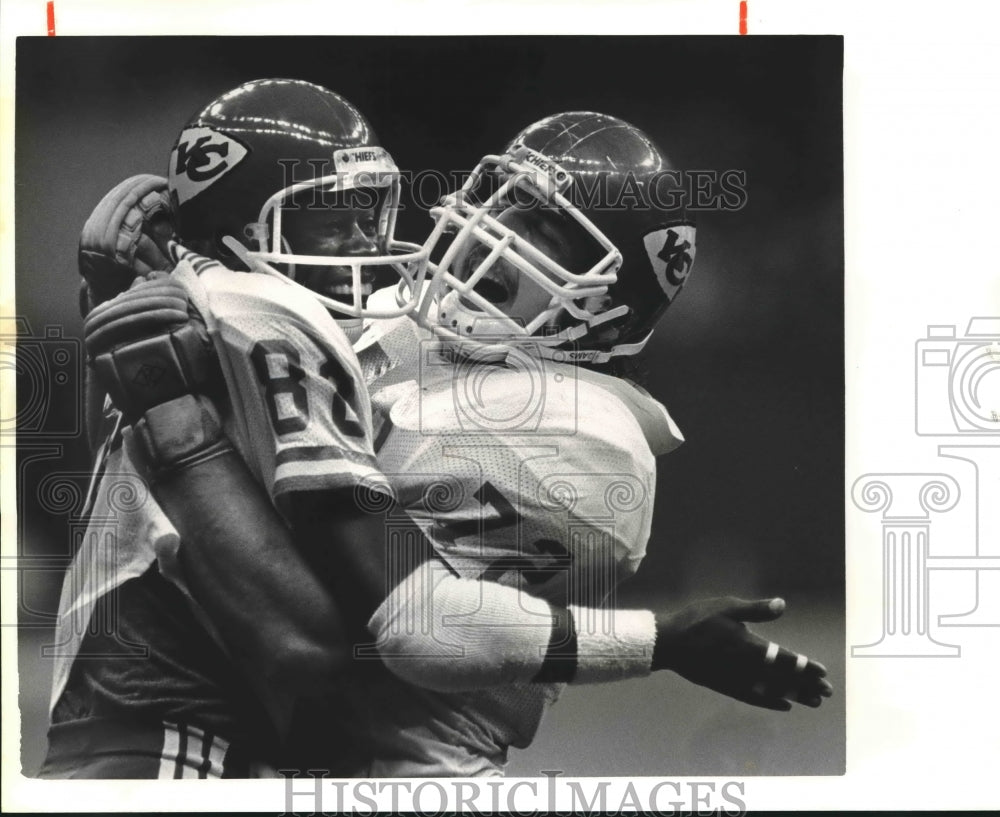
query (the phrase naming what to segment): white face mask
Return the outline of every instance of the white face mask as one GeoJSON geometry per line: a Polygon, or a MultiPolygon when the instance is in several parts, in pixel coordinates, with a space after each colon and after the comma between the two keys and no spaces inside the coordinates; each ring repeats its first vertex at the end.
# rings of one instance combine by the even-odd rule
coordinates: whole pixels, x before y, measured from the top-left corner
{"type": "Polygon", "coordinates": [[[411,313],[416,306],[426,273],[428,253],[422,246],[394,239],[394,231],[400,196],[400,174],[390,155],[380,146],[335,151],[335,173],[283,188],[269,197],[262,207],[256,223],[247,226],[245,237],[250,247],[230,236],[222,240],[251,270],[267,273],[294,284],[297,266],[329,268],[333,290],[325,294],[310,287],[308,291],[328,309],[345,318],[390,318],[411,313]],[[377,223],[370,247],[357,254],[340,255],[296,253],[288,240],[284,219],[288,218],[293,196],[301,200],[303,191],[317,191],[317,195],[335,194],[352,190],[369,190],[378,195],[377,223]],[[400,282],[395,306],[367,309],[366,301],[371,289],[371,278],[381,270],[391,270],[393,280],[400,282]],[[285,272],[280,271],[273,265],[281,265],[285,272]]]}
{"type": "MultiPolygon", "coordinates": [[[[608,287],[616,282],[622,254],[563,193],[573,181],[571,176],[542,155],[522,146],[502,156],[485,156],[460,191],[446,197],[441,206],[430,210],[436,226],[424,246],[429,256],[448,235],[455,234],[438,263],[429,263],[431,278],[415,317],[440,335],[455,340],[480,340],[488,343],[529,338],[543,349],[551,349],[582,337],[595,326],[627,313],[626,306],[602,311],[608,287]],[[566,227],[595,250],[587,256],[597,259],[584,267],[571,268],[570,254],[559,249],[574,238],[554,236],[535,247],[531,225],[531,208],[544,207],[562,213],[566,227]],[[500,178],[499,188],[477,204],[477,194],[487,176],[500,178]],[[565,315],[568,328],[552,332],[554,319],[565,315]]],[[[586,359],[596,359],[608,353],[593,352],[586,359]]]]}

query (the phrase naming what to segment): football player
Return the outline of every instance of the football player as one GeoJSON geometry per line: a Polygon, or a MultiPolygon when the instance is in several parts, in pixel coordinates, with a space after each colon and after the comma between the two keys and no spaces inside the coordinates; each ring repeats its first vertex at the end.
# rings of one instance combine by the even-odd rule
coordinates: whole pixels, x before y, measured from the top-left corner
{"type": "Polygon", "coordinates": [[[684,439],[664,408],[638,387],[609,373],[644,347],[656,323],[685,283],[694,259],[695,229],[673,191],[678,176],[647,135],[626,122],[597,113],[563,113],[537,122],[519,133],[501,155],[484,157],[463,187],[432,211],[436,225],[425,246],[437,262],[417,314],[428,335],[407,318],[370,324],[355,348],[366,373],[379,428],[378,461],[405,513],[424,530],[447,570],[396,559],[399,581],[369,622],[384,662],[401,678],[422,689],[369,681],[348,693],[359,729],[376,745],[370,776],[499,775],[510,747],[528,746],[562,684],[622,679],[670,668],[694,681],[761,707],[788,709],[792,699],[816,707],[830,691],[822,666],[748,633],[742,621],[769,621],[781,614],[784,602],[714,599],[674,613],[615,609],[614,586],[638,568],[649,536],[657,457],[674,449],[684,439]]]}
{"type": "MultiPolygon", "coordinates": [[[[611,679],[621,673],[621,667],[623,654],[615,654],[609,664],[604,653],[609,645],[589,645],[590,654],[581,656],[571,647],[581,642],[580,636],[588,631],[578,627],[575,638],[567,634],[565,638],[554,636],[558,629],[553,622],[562,621],[565,628],[570,626],[571,618],[563,611],[548,607],[537,607],[532,611],[531,636],[526,643],[524,627],[514,639],[495,640],[496,633],[489,630],[490,626],[499,624],[502,629],[518,630],[517,609],[524,607],[524,598],[516,587],[500,588],[491,581],[481,582],[470,579],[472,568],[466,565],[464,574],[456,569],[431,571],[435,579],[429,583],[421,577],[429,575],[426,570],[420,571],[401,583],[379,609],[384,623],[386,615],[392,616],[392,611],[414,603],[418,606],[426,601],[424,591],[433,591],[435,601],[442,600],[440,609],[456,610],[445,602],[449,599],[458,602],[458,611],[468,614],[470,622],[475,621],[464,632],[467,637],[460,645],[464,648],[476,642],[475,632],[481,641],[485,632],[491,640],[491,649],[476,655],[463,655],[463,659],[476,659],[450,663],[458,665],[455,680],[434,680],[440,677],[442,662],[433,660],[433,652],[428,656],[417,656],[418,660],[411,662],[405,659],[413,658],[413,641],[406,638],[402,644],[392,641],[392,628],[375,624],[376,631],[382,636],[380,643],[383,655],[388,656],[392,665],[397,666],[401,662],[423,667],[412,679],[424,684],[448,688],[463,688],[469,686],[488,686],[523,678],[537,683],[569,675],[580,681],[611,679]],[[472,598],[471,593],[492,597],[489,604],[471,608],[466,605],[472,598]],[[498,663],[510,664],[511,670],[505,675],[497,677],[489,671],[498,663]],[[536,643],[539,632],[549,633],[548,644],[536,643]],[[480,665],[487,654],[493,655],[487,661],[486,673],[480,665]],[[419,591],[408,596],[403,588],[419,591]],[[578,672],[577,668],[586,668],[585,672],[578,672]],[[513,621],[508,620],[513,611],[513,621]]],[[[738,622],[742,618],[749,620],[775,617],[776,611],[759,604],[740,604],[733,602],[716,602],[694,611],[689,610],[678,616],[662,616],[655,624],[652,614],[639,611],[634,614],[619,613],[619,617],[631,617],[635,619],[632,624],[642,630],[647,637],[645,642],[636,641],[626,652],[635,653],[640,667],[647,671],[658,663],[650,659],[648,647],[651,647],[650,633],[659,630],[655,637],[660,647],[660,667],[671,666],[684,672],[692,660],[691,656],[684,656],[683,644],[699,633],[709,652],[720,650],[720,645],[712,640],[722,640],[730,650],[735,643],[744,647],[744,664],[749,656],[754,658],[753,667],[737,667],[730,662],[724,669],[724,682],[719,680],[719,667],[711,671],[702,657],[695,657],[694,664],[701,664],[703,682],[755,703],[782,708],[787,705],[782,699],[782,695],[800,696],[806,703],[813,703],[813,692],[819,689],[817,678],[820,672],[816,664],[807,666],[803,658],[802,680],[793,684],[787,683],[788,667],[783,668],[779,674],[768,668],[768,662],[764,660],[763,669],[757,667],[763,654],[765,660],[771,652],[762,647],[760,640],[749,637],[742,631],[738,622]],[[770,683],[768,688],[755,689],[747,679],[751,675],[755,678],[782,677],[782,684],[770,683]],[[672,660],[665,659],[663,653],[673,653],[672,660]],[[791,685],[796,688],[789,692],[791,685]]],[[[422,699],[417,710],[411,708],[405,714],[407,718],[421,714],[424,722],[437,723],[436,727],[432,725],[427,735],[415,729],[409,742],[403,741],[401,766],[390,753],[395,752],[399,755],[400,746],[388,746],[390,757],[386,768],[401,774],[403,769],[416,770],[412,773],[489,773],[505,752],[505,745],[519,739],[517,734],[512,738],[486,730],[480,730],[485,737],[485,745],[465,745],[447,734],[454,723],[454,717],[437,718],[441,712],[453,713],[457,708],[478,709],[480,713],[489,708],[480,701],[454,701],[439,697],[422,699]],[[435,749],[448,744],[450,738],[450,744],[456,746],[458,754],[451,751],[440,759],[434,756],[435,749]],[[481,760],[485,756],[487,765],[474,767],[461,761],[470,756],[481,760]],[[435,744],[434,751],[428,747],[435,744]]],[[[295,384],[306,376],[299,365],[291,359],[286,348],[278,348],[276,352],[269,352],[273,359],[281,381],[272,392],[264,388],[265,399],[270,398],[276,393],[274,404],[282,402],[286,413],[302,415],[301,403],[295,399],[295,384]]],[[[378,555],[379,548],[371,548],[372,537],[359,536],[345,542],[343,548],[330,548],[325,552],[335,555],[341,567],[341,573],[358,575],[352,568],[352,563],[361,564],[361,575],[365,575],[365,563],[378,555]],[[351,556],[351,542],[362,545],[360,555],[351,556]]],[[[507,542],[499,548],[502,552],[497,564],[491,564],[492,570],[484,570],[485,578],[490,579],[498,576],[519,577],[527,565],[538,574],[551,573],[550,566],[539,567],[532,559],[526,563],[518,554],[510,560],[511,544],[509,537],[507,542]]],[[[492,528],[509,527],[511,522],[515,523],[513,534],[517,535],[515,514],[510,513],[511,503],[495,493],[495,485],[490,491],[485,481],[473,495],[480,506],[498,508],[499,519],[492,520],[492,528]],[[496,525],[497,521],[502,521],[504,525],[496,525]]],[[[243,256],[251,266],[262,269],[268,261],[280,263],[284,260],[272,249],[269,254],[258,252],[243,256]]],[[[368,571],[368,582],[361,581],[362,595],[357,606],[363,611],[375,596],[370,592],[376,583],[370,577],[375,574],[381,580],[385,573],[368,571]]],[[[546,550],[558,557],[563,554],[573,556],[558,542],[541,539],[532,543],[536,550],[530,555],[538,555],[537,550],[546,550]]],[[[330,504],[327,496],[325,502],[319,502],[313,494],[306,506],[310,511],[305,518],[322,519],[324,510],[329,511],[330,504]]],[[[380,347],[369,371],[384,375],[387,354],[380,347]]],[[[477,524],[473,516],[466,515],[453,534],[456,539],[460,529],[466,537],[477,524]]],[[[476,726],[483,718],[460,718],[458,724],[476,733],[476,726]]],[[[352,297],[358,292],[359,273],[355,267],[351,273],[352,297]]],[[[409,547],[400,554],[404,562],[410,564],[420,561],[421,557],[414,558],[409,547]]],[[[536,702],[529,702],[528,722],[540,712],[536,702]]],[[[622,317],[626,314],[619,308],[616,313],[601,320],[592,320],[595,325],[616,317],[622,317]]],[[[664,424],[665,413],[654,414],[648,425],[652,428],[657,425],[657,417],[664,424]]],[[[643,546],[648,530],[648,519],[638,523],[638,531],[645,525],[646,531],[641,537],[643,546]]],[[[501,729],[517,731],[517,725],[504,724],[502,716],[499,720],[501,729]]],[[[316,531],[310,531],[308,523],[302,539],[316,538],[316,531]]],[[[327,404],[333,406],[334,418],[341,417],[335,398],[327,404]]],[[[366,727],[368,734],[384,734],[378,729],[372,729],[377,719],[366,727]]],[[[599,298],[603,293],[599,291],[589,292],[585,295],[589,299],[599,298]]],[[[289,259],[293,261],[303,261],[313,266],[316,258],[289,259]]],[[[257,233],[254,238],[260,241],[262,218],[257,224],[257,233]]],[[[231,390],[237,381],[233,375],[226,379],[231,390]]],[[[407,509],[419,517],[419,509],[408,504],[407,509]]],[[[568,596],[553,591],[552,595],[557,601],[568,596]]],[[[238,252],[238,245],[228,241],[226,247],[238,252]]],[[[616,542],[612,542],[610,554],[620,550],[616,542]]],[[[383,431],[391,433],[392,428],[383,421],[383,431]]],[[[375,746],[376,753],[387,751],[387,747],[375,746]]],[[[484,527],[491,524],[490,519],[480,518],[484,527]]],[[[377,530],[374,539],[384,536],[384,530],[377,530]]],[[[198,260],[203,269],[210,269],[211,265],[198,260]]],[[[321,531],[326,529],[322,523],[314,526],[321,531]]],[[[634,490],[635,486],[624,485],[625,490],[634,490]]],[[[586,567],[582,575],[593,574],[586,567]]],[[[93,343],[90,347],[98,348],[102,343],[93,343]]],[[[612,587],[614,582],[605,582],[605,587],[612,587]]],[[[585,647],[590,643],[583,637],[582,643],[585,647]]],[[[425,489],[421,494],[420,502],[424,502],[425,489]]],[[[461,563],[461,552],[454,558],[461,563]]],[[[558,510],[558,506],[550,506],[547,510],[558,510]]],[[[347,295],[346,290],[332,294],[347,295]]],[[[596,281],[595,286],[600,290],[601,282],[596,281]]],[[[418,289],[411,285],[411,294],[418,289]]],[[[442,269],[447,269],[448,264],[442,263],[442,269]]],[[[295,428],[292,432],[300,432],[302,428],[295,428]]],[[[213,236],[206,236],[205,240],[210,241],[213,236]]],[[[487,713],[484,717],[488,720],[492,717],[487,713]]],[[[314,367],[318,361],[309,361],[314,367]]],[[[392,725],[383,720],[383,726],[392,725]]],[[[475,563],[476,558],[465,560],[475,563]]],[[[594,597],[592,593],[588,598],[592,601],[594,597]]],[[[817,691],[815,703],[819,703],[817,691]]],[[[445,632],[438,628],[439,635],[445,632]]],[[[341,510],[348,510],[345,504],[341,510]]],[[[380,618],[377,614],[373,622],[380,618]]],[[[311,406],[311,401],[304,404],[311,406]]]]}
{"type": "MultiPolygon", "coordinates": [[[[357,313],[365,292],[385,268],[420,259],[420,248],[399,244],[393,236],[400,175],[358,109],[327,89],[293,80],[261,80],[242,85],[205,106],[183,129],[170,157],[170,203],[153,177],[124,181],[98,206],[81,239],[82,303],[93,308],[85,327],[93,377],[112,397],[89,528],[64,583],[58,626],[49,745],[43,777],[186,777],[247,776],[272,755],[293,718],[292,697],[327,688],[343,657],[334,647],[345,642],[337,611],[290,539],[288,519],[305,515],[283,500],[319,494],[337,504],[361,477],[378,474],[371,446],[369,402],[348,339],[328,310],[357,313]],[[233,272],[214,258],[239,266],[221,239],[239,237],[286,266],[280,278],[233,272]],[[164,215],[170,212],[187,245],[164,246],[164,215]],[[134,274],[172,267],[172,275],[142,282],[115,298],[134,274]]],[[[324,545],[354,534],[346,509],[341,527],[323,528],[324,545]]]]}

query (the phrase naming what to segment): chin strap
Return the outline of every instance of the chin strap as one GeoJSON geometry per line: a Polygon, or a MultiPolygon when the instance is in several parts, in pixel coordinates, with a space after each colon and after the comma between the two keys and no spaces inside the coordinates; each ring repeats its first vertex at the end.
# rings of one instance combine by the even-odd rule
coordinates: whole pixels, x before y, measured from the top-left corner
{"type": "MultiPolygon", "coordinates": [[[[572,344],[585,338],[595,328],[627,316],[630,308],[624,304],[593,316],[580,308],[568,309],[564,303],[563,308],[571,316],[582,321],[553,335],[516,334],[509,328],[514,319],[505,316],[501,318],[466,308],[456,296],[448,306],[447,318],[457,320],[473,328],[468,334],[460,334],[461,325],[455,330],[439,317],[432,321],[426,319],[417,321],[430,329],[447,344],[452,343],[459,355],[474,356],[483,362],[503,361],[505,348],[520,346],[531,349],[537,357],[564,363],[580,363],[599,364],[609,362],[612,358],[635,355],[643,349],[652,335],[652,331],[639,341],[616,345],[607,350],[566,348],[566,344],[572,344]],[[495,332],[476,328],[496,326],[495,332]]],[[[453,290],[444,297],[455,296],[457,291],[453,290]]],[[[440,300],[437,304],[439,311],[443,304],[440,300]]]]}
{"type": "Polygon", "coordinates": [[[517,348],[530,349],[532,354],[542,359],[551,360],[557,363],[574,364],[578,363],[597,364],[607,363],[614,358],[634,355],[642,351],[652,335],[651,331],[642,340],[629,344],[620,344],[608,350],[599,350],[587,349],[577,350],[564,348],[563,344],[574,339],[562,338],[559,346],[550,346],[542,343],[546,339],[532,336],[491,341],[471,335],[466,337],[442,333],[442,341],[459,356],[472,357],[483,363],[502,362],[517,348]]]}
{"type": "MultiPolygon", "coordinates": [[[[328,297],[297,282],[293,278],[295,266],[293,262],[288,262],[289,274],[284,274],[267,262],[255,256],[253,252],[232,236],[223,236],[222,243],[243,262],[251,272],[266,274],[279,280],[289,286],[296,287],[315,299],[330,312],[333,318],[344,327],[348,325],[353,326],[355,321],[361,322],[361,316],[347,312],[344,307],[348,304],[328,297]]],[[[364,266],[363,257],[359,257],[363,260],[356,263],[359,267],[364,266]]],[[[365,310],[362,302],[361,310],[365,310]]]]}

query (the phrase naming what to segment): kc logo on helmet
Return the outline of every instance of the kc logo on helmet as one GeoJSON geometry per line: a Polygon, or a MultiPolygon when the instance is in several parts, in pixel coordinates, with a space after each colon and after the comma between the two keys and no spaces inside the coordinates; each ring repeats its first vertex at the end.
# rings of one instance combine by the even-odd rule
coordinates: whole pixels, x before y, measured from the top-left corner
{"type": "Polygon", "coordinates": [[[684,284],[694,262],[696,229],[693,224],[680,223],[656,229],[646,234],[643,239],[646,250],[656,278],[669,300],[673,299],[684,284]]]}
{"type": "Polygon", "coordinates": [[[236,140],[220,132],[207,127],[194,127],[183,130],[172,152],[170,162],[170,180],[177,193],[179,203],[184,203],[211,185],[243,160],[248,153],[247,148],[236,140]]]}

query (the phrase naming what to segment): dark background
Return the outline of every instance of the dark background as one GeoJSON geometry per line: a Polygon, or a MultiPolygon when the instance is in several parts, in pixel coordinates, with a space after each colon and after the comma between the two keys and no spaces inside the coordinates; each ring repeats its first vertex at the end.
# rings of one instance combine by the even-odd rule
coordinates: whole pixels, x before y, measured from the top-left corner
{"type": "MultiPolygon", "coordinates": [[[[20,38],[17,53],[16,174],[16,306],[37,337],[50,325],[80,338],[75,257],[80,228],[95,203],[117,181],[136,172],[165,173],[170,148],[184,121],[208,100],[249,79],[275,75],[311,80],[346,96],[366,114],[401,169],[468,171],[482,154],[499,151],[524,125],[561,110],[595,110],[619,116],[646,130],[676,165],[687,170],[746,171],[747,203],[740,211],[699,214],[697,258],[691,279],[648,345],[649,390],[667,405],[688,441],[660,463],[654,522],[647,560],[621,593],[623,603],[675,602],[706,593],[786,596],[790,611],[766,633],[827,663],[838,694],[818,712],[764,713],[660,675],[643,681],[571,690],[552,711],[534,747],[512,757],[511,775],[559,768],[570,774],[814,774],[844,771],[843,613],[844,600],[842,39],[838,37],[144,38],[20,38]]],[[[43,402],[39,433],[22,437],[19,503],[23,563],[21,665],[23,756],[26,774],[34,770],[42,753],[49,667],[39,655],[57,606],[60,572],[72,548],[71,511],[38,503],[40,481],[54,471],[87,471],[86,445],[73,432],[79,412],[74,376],[60,387],[19,378],[19,408],[43,402]],[[34,444],[57,444],[45,459],[28,462],[34,444]]],[[[431,221],[412,204],[401,215],[397,236],[421,241],[431,221]]]]}

